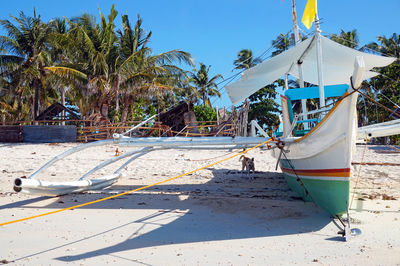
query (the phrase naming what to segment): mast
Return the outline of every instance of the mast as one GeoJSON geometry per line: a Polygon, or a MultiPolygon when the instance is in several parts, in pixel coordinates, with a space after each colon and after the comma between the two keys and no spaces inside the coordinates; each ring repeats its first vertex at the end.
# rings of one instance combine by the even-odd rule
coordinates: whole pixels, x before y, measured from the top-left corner
{"type": "Polygon", "coordinates": [[[324,106],[325,106],[324,85],[323,75],[322,58],[321,36],[321,32],[319,22],[318,12],[315,17],[315,32],[316,40],[317,60],[318,75],[319,89],[319,94],[320,108],[324,106]]]}
{"type": "MultiPolygon", "coordinates": [[[[295,41],[295,45],[297,45],[300,41],[300,36],[298,28],[297,19],[297,15],[295,3],[295,0],[292,0],[292,12],[293,22],[293,26],[295,41]]],[[[297,63],[298,70],[299,74],[299,82],[300,88],[304,88],[304,82],[302,68],[301,64],[297,63]]],[[[306,103],[306,99],[302,99],[301,102],[302,109],[302,113],[306,113],[307,112],[306,103]]],[[[308,124],[306,123],[304,125],[306,130],[307,128],[308,130],[308,124]]],[[[307,119],[307,115],[306,115],[302,118],[303,120],[307,119]]]]}

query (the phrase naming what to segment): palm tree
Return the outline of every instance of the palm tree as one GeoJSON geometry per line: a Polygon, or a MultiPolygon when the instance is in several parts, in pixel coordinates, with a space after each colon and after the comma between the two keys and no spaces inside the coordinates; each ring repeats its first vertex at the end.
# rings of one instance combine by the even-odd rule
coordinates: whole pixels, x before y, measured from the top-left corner
{"type": "Polygon", "coordinates": [[[368,44],[367,47],[372,49],[384,55],[388,56],[392,56],[397,58],[400,59],[400,38],[398,34],[394,33],[393,33],[391,37],[389,38],[383,35],[381,36],[377,36],[377,41],[378,39],[379,43],[375,42],[368,44]]]}
{"type": "Polygon", "coordinates": [[[330,35],[330,38],[334,41],[338,43],[349,47],[355,49],[357,49],[359,45],[359,40],[358,33],[356,29],[354,29],[351,31],[345,32],[342,28],[340,34],[334,34],[330,35]]]}
{"type": "Polygon", "coordinates": [[[170,51],[153,56],[150,49],[146,45],[152,33],[146,35],[141,27],[142,22],[139,16],[134,29],[130,27],[128,16],[122,16],[123,30],[115,32],[114,20],[118,14],[113,5],[107,21],[100,11],[101,24],[97,25],[93,17],[85,14],[70,21],[70,28],[67,38],[70,44],[64,53],[64,58],[60,64],[47,68],[56,75],[70,82],[76,97],[82,102],[82,98],[91,103],[92,110],[81,110],[82,113],[87,114],[95,112],[100,114],[104,117],[108,117],[108,106],[115,101],[119,103],[119,96],[122,96],[123,109],[121,120],[126,120],[128,110],[134,99],[151,97],[161,90],[172,91],[171,80],[175,80],[177,76],[182,75],[183,71],[175,65],[176,62],[181,63],[193,64],[189,53],[177,50],[170,51]]]}
{"type": "Polygon", "coordinates": [[[86,116],[90,113],[99,113],[104,117],[108,117],[108,108],[112,100],[115,95],[112,89],[112,85],[118,57],[118,47],[114,21],[117,14],[113,4],[107,21],[100,11],[101,25],[96,24],[94,17],[88,14],[84,14],[69,21],[69,31],[65,34],[59,34],[57,40],[63,44],[63,52],[61,61],[55,65],[46,69],[51,72],[68,83],[70,87],[70,93],[75,99],[80,108],[81,113],[86,116]]]}
{"type": "Polygon", "coordinates": [[[287,50],[292,46],[294,45],[294,39],[289,36],[289,32],[285,34],[280,33],[276,39],[272,41],[272,46],[276,49],[272,52],[272,56],[275,56],[287,50]]]}
{"type": "Polygon", "coordinates": [[[261,59],[259,58],[254,58],[252,52],[252,50],[248,49],[241,49],[243,50],[239,51],[237,57],[239,57],[235,60],[234,61],[235,69],[248,69],[254,66],[259,63],[261,63],[261,59]]]}
{"type": "MultiPolygon", "coordinates": [[[[377,42],[372,42],[364,47],[372,49],[374,53],[382,55],[390,56],[398,58],[395,62],[385,67],[376,69],[374,70],[382,74],[372,78],[368,81],[365,81],[363,87],[364,93],[373,98],[381,104],[394,110],[400,103],[400,43],[399,34],[393,33],[391,37],[381,36],[377,36],[377,42]]],[[[378,107],[373,104],[364,103],[359,101],[359,116],[362,117],[362,112],[360,115],[360,110],[368,115],[368,120],[364,118],[365,122],[372,123],[381,122],[390,119],[391,113],[380,108],[378,113],[378,107]]],[[[391,136],[390,138],[393,143],[400,143],[400,136],[391,136]]]]}
{"type": "Polygon", "coordinates": [[[216,75],[211,78],[209,78],[209,71],[211,66],[206,66],[205,64],[201,63],[200,64],[200,69],[195,73],[191,73],[191,80],[194,85],[197,89],[199,93],[203,103],[203,105],[207,105],[208,96],[216,96],[221,97],[221,93],[219,92],[217,83],[216,83],[219,79],[223,79],[223,76],[219,74],[216,75]]]}
{"type": "MultiPolygon", "coordinates": [[[[40,94],[43,94],[46,87],[45,82],[46,74],[45,67],[51,63],[51,59],[48,52],[48,38],[51,31],[51,23],[47,24],[41,21],[40,17],[34,13],[34,17],[26,16],[21,10],[19,17],[11,16],[15,24],[8,20],[0,20],[0,26],[6,31],[7,35],[0,37],[0,49],[2,53],[0,56],[0,62],[1,74],[4,78],[7,86],[15,90],[15,94],[20,96],[20,101],[23,95],[29,93],[30,88],[34,88],[33,108],[32,114],[32,120],[35,120],[39,112],[39,108],[40,94]]],[[[21,101],[18,105],[22,105],[21,101]]]]}
{"type": "Polygon", "coordinates": [[[184,71],[175,65],[175,63],[184,63],[192,66],[193,64],[190,54],[179,50],[172,50],[156,55],[152,55],[152,51],[147,45],[152,33],[146,34],[142,27],[142,19],[138,15],[134,29],[131,28],[128,16],[122,15],[123,31],[117,31],[120,47],[120,56],[121,64],[117,67],[116,74],[116,78],[114,84],[118,85],[117,89],[122,91],[123,107],[121,121],[125,122],[129,107],[135,100],[144,99],[150,102],[156,100],[159,107],[164,101],[166,95],[171,95],[176,86],[182,86],[182,82],[187,79],[184,71]]]}

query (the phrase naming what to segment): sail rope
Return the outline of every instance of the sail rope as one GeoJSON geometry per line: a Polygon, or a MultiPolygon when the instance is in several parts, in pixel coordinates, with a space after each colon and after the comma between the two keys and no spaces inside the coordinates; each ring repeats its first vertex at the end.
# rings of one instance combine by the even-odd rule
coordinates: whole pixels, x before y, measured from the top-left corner
{"type": "Polygon", "coordinates": [[[298,175],[295,168],[294,167],[290,160],[287,158],[286,153],[284,149],[284,145],[279,146],[278,144],[277,146],[280,150],[281,148],[281,153],[284,155],[285,159],[288,163],[291,168],[295,174],[296,176],[296,180],[304,190],[305,191],[305,195],[303,199],[305,202],[305,198],[308,196],[315,205],[317,205],[315,201],[313,199],[311,195],[307,189],[304,183],[298,175]]]}
{"type": "Polygon", "coordinates": [[[362,163],[363,163],[366,150],[367,145],[365,143],[364,148],[362,155],[361,162],[361,163],[358,170],[358,172],[355,185],[353,188],[353,191],[351,201],[349,208],[350,209],[351,209],[355,194],[356,194],[355,190],[358,188],[359,178],[360,180],[361,169],[363,164],[362,163]]]}
{"type": "Polygon", "coordinates": [[[256,148],[264,145],[272,141],[272,138],[268,139],[268,140],[258,144],[241,152],[213,163],[207,165],[191,171],[154,183],[150,185],[143,186],[138,188],[121,193],[107,197],[92,201],[81,204],[76,205],[65,208],[52,211],[32,216],[19,219],[6,222],[0,223],[0,226],[4,226],[6,225],[24,221],[45,216],[61,212],[78,208],[82,207],[101,202],[112,199],[125,195],[142,190],[162,184],[179,178],[196,172],[210,167],[228,160],[245,153],[256,148]]]}
{"type": "Polygon", "coordinates": [[[358,89],[354,88],[353,84],[352,77],[350,77],[351,85],[354,93],[356,91],[366,98],[380,107],[391,113],[393,115],[399,118],[400,118],[400,116],[396,111],[396,110],[391,109],[378,102],[369,96],[362,92],[358,89]]]}

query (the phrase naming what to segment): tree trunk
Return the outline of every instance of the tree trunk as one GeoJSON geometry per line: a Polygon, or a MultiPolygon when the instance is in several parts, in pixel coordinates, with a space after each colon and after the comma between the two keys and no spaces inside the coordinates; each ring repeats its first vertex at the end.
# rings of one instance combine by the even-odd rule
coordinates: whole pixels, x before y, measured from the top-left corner
{"type": "MultiPolygon", "coordinates": [[[[33,82],[33,86],[35,90],[34,101],[34,108],[33,117],[33,121],[36,121],[38,114],[39,116],[39,96],[41,83],[39,79],[35,78],[33,82]]],[[[36,122],[34,123],[37,124],[36,122]]]]}
{"type": "Polygon", "coordinates": [[[114,84],[116,95],[116,105],[115,109],[116,113],[118,112],[120,108],[119,101],[119,92],[120,88],[119,75],[118,75],[115,77],[114,84]]]}
{"type": "Polygon", "coordinates": [[[124,102],[123,108],[121,116],[121,123],[124,125],[126,122],[129,108],[129,104],[128,97],[125,97],[124,102]]]}
{"type": "Polygon", "coordinates": [[[100,114],[104,117],[108,118],[108,116],[109,104],[105,102],[106,103],[102,103],[101,105],[100,114]]]}
{"type": "MultiPolygon", "coordinates": [[[[62,87],[61,90],[61,102],[64,107],[65,105],[65,87],[62,87]]],[[[62,113],[62,120],[65,120],[65,110],[63,110],[62,113]]],[[[62,125],[64,126],[65,125],[65,121],[62,121],[62,125]]]]}

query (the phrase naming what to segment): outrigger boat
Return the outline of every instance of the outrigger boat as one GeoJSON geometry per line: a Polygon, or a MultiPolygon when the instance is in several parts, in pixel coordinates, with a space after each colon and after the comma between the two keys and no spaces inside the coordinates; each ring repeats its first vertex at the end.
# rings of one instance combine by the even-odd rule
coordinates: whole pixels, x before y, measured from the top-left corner
{"type": "Polygon", "coordinates": [[[274,156],[278,159],[280,167],[289,186],[305,200],[314,202],[335,217],[348,212],[349,203],[352,153],[357,140],[381,136],[400,134],[400,121],[397,120],[357,129],[357,117],[356,108],[358,92],[362,82],[379,74],[371,70],[376,67],[384,67],[394,62],[397,58],[385,57],[361,52],[339,44],[321,35],[318,22],[318,15],[315,19],[315,35],[299,43],[294,47],[246,71],[242,75],[241,80],[228,86],[226,90],[234,104],[240,102],[261,88],[285,76],[285,92],[281,97],[283,130],[278,141],[278,148],[272,151],[274,156]],[[292,75],[302,83],[319,84],[314,87],[288,89],[288,75],[292,75]],[[309,111],[305,110],[305,100],[319,98],[320,109],[309,111]],[[294,115],[292,101],[296,100],[302,100],[303,109],[301,114],[294,115]],[[308,119],[308,116],[319,114],[319,117],[308,119]],[[296,125],[303,125],[301,130],[296,130],[296,125]]]}
{"type": "MultiPolygon", "coordinates": [[[[318,16],[316,16],[316,35],[300,42],[294,47],[244,72],[240,80],[225,88],[233,104],[239,103],[258,90],[284,76],[286,82],[284,95],[281,96],[283,130],[280,137],[270,142],[273,154],[277,159],[288,185],[305,200],[314,202],[335,217],[348,212],[349,203],[352,153],[357,140],[400,134],[400,119],[357,129],[357,119],[356,106],[359,88],[363,80],[379,75],[372,68],[388,66],[396,59],[361,52],[341,45],[321,35],[318,23],[318,16]],[[288,89],[288,74],[300,79],[300,85],[304,81],[319,85],[315,87],[288,89]],[[305,100],[319,98],[320,109],[306,111],[305,100]],[[303,104],[302,113],[294,115],[292,102],[300,99],[303,104]],[[320,118],[310,118],[306,116],[320,114],[320,118]],[[296,125],[302,125],[302,130],[296,129],[296,125]]],[[[113,139],[98,141],[78,146],[55,157],[27,178],[17,178],[14,182],[14,191],[53,196],[109,187],[122,176],[122,170],[137,158],[150,152],[162,149],[227,149],[244,148],[265,142],[270,138],[255,121],[251,121],[252,137],[202,137],[194,138],[174,137],[152,138],[133,138],[124,136],[156,117],[154,116],[122,134],[114,134],[113,139]],[[103,162],[86,173],[76,182],[44,182],[36,179],[40,172],[62,159],[76,152],[95,146],[114,144],[140,148],[103,162]],[[87,178],[100,169],[124,158],[128,159],[115,172],[108,176],[91,179],[87,178]],[[256,127],[264,137],[256,137],[256,127]]]]}

